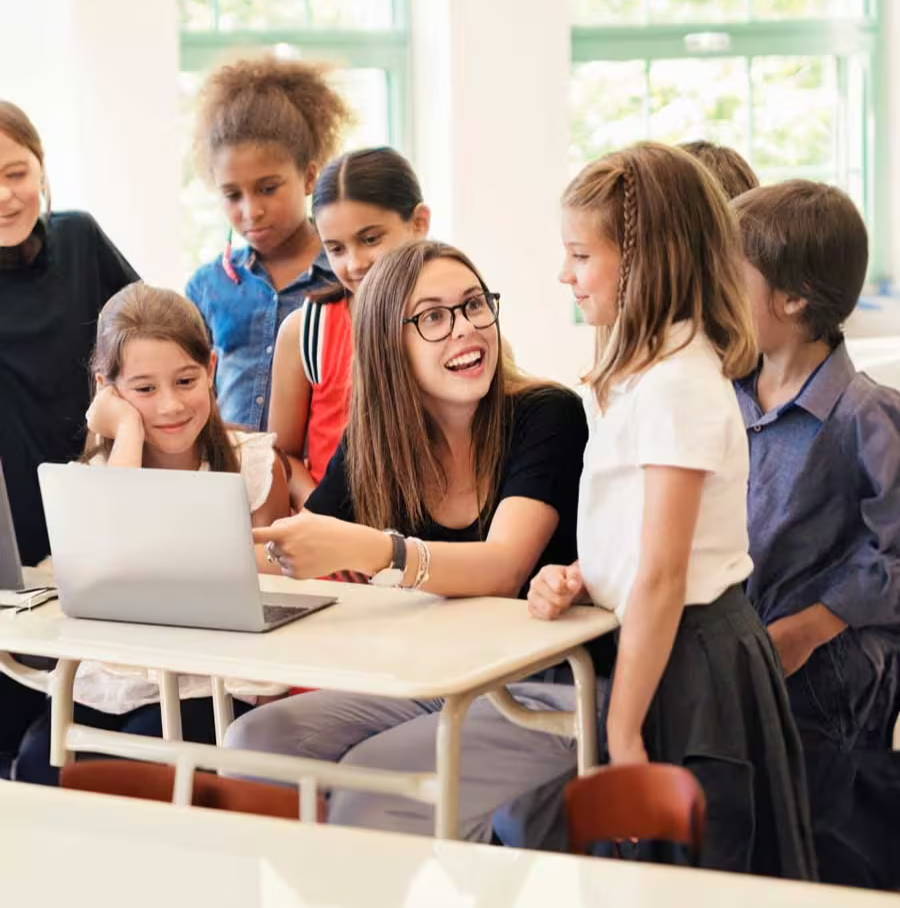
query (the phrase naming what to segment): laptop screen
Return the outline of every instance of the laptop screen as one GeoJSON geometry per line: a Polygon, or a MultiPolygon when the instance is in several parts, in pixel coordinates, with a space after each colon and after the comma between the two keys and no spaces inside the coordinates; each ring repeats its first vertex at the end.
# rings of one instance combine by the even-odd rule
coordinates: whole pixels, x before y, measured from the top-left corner
{"type": "Polygon", "coordinates": [[[3,474],[2,463],[0,461],[0,589],[19,590],[24,585],[17,543],[7,491],[3,474]]]}

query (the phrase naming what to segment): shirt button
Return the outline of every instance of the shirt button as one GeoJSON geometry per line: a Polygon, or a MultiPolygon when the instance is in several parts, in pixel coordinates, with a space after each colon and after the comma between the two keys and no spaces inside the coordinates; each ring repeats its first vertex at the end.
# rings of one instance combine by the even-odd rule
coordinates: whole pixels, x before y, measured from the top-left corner
{"type": "Polygon", "coordinates": [[[264,402],[264,397],[262,396],[257,396],[255,400],[256,404],[257,404],[261,406],[264,402]]]}
{"type": "Polygon", "coordinates": [[[272,345],[268,345],[265,350],[266,354],[272,354],[273,350],[273,346],[272,345]]]}
{"type": "Polygon", "coordinates": [[[761,432],[763,427],[761,425],[757,425],[753,427],[753,431],[759,433],[757,432],[761,432]]]}

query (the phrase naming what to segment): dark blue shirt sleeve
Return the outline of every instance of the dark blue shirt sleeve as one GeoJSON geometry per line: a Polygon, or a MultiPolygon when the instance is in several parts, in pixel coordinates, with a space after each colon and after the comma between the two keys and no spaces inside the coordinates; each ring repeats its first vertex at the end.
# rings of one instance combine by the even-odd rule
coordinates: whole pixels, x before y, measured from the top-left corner
{"type": "Polygon", "coordinates": [[[856,446],[856,457],[860,473],[860,528],[855,539],[850,539],[844,557],[831,567],[821,599],[822,603],[850,626],[900,625],[900,395],[878,385],[872,392],[872,400],[858,409],[855,424],[855,436],[847,442],[856,446]]]}

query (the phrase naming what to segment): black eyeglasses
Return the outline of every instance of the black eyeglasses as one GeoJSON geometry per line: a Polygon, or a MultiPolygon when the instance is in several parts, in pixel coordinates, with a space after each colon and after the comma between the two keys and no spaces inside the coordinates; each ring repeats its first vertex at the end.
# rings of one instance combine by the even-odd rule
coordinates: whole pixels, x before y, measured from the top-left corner
{"type": "Polygon", "coordinates": [[[403,319],[402,324],[414,324],[419,334],[426,342],[441,342],[452,334],[457,312],[460,312],[473,327],[480,329],[494,325],[498,319],[500,293],[485,291],[468,296],[463,302],[451,307],[437,306],[426,309],[411,317],[403,319]]]}

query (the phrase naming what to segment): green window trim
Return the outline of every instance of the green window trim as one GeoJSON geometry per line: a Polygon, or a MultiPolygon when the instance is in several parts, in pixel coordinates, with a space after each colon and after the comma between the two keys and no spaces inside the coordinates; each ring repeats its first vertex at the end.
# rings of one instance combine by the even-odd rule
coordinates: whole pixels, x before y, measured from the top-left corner
{"type": "MultiPolygon", "coordinates": [[[[408,150],[411,134],[409,0],[393,0],[394,28],[380,30],[304,28],[300,29],[280,28],[261,30],[181,30],[180,35],[180,70],[185,71],[202,71],[210,69],[222,61],[223,53],[283,44],[298,48],[306,55],[352,69],[360,68],[385,70],[387,84],[388,130],[390,145],[408,150]]],[[[213,1],[214,14],[218,5],[213,1]]]]}
{"type": "MultiPolygon", "coordinates": [[[[870,234],[869,281],[879,285],[889,284],[892,278],[890,203],[884,188],[888,185],[889,167],[886,39],[883,28],[886,0],[871,0],[865,17],[834,20],[739,21],[669,25],[597,26],[573,26],[571,33],[571,55],[573,64],[595,61],[615,61],[669,59],[809,55],[833,55],[839,60],[839,74],[843,71],[841,58],[853,55],[864,55],[868,61],[863,92],[862,124],[864,173],[864,210],[870,234]],[[685,43],[688,35],[709,34],[728,35],[727,47],[699,52],[685,43]]],[[[807,176],[797,168],[790,171],[798,176],[807,176]]]]}

